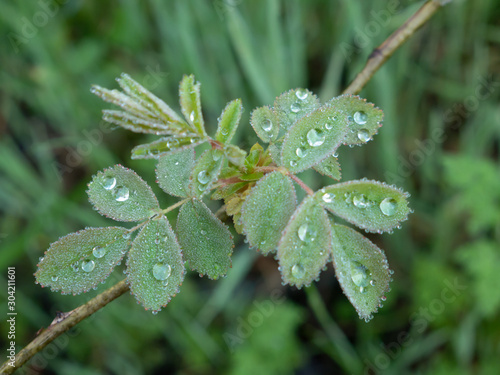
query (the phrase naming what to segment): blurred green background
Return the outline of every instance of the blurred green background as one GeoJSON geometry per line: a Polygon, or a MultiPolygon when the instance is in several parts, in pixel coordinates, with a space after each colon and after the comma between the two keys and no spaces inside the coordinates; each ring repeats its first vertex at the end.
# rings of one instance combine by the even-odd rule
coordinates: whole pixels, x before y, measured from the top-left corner
{"type": "MultiPolygon", "coordinates": [[[[360,94],[384,110],[385,122],[376,138],[364,147],[339,150],[344,180],[366,177],[396,184],[411,193],[410,203],[415,212],[394,235],[367,235],[386,252],[395,279],[384,307],[369,324],[361,320],[340,290],[331,265],[314,288],[304,291],[282,286],[275,259],[258,256],[238,237],[231,270],[227,278],[214,283],[190,272],[178,296],[157,316],[147,312],[127,293],[39,353],[20,373],[67,374],[427,374],[500,374],[500,173],[499,162],[500,116],[500,0],[467,1],[456,0],[442,10],[385,64],[360,94]]],[[[193,73],[202,84],[202,102],[209,132],[214,132],[216,119],[226,102],[240,96],[246,108],[237,143],[248,149],[256,140],[247,119],[253,107],[270,104],[280,92],[300,86],[312,89],[324,100],[340,94],[364,64],[371,51],[424,3],[420,1],[342,0],[335,1],[217,0],[84,2],[43,0],[30,2],[3,2],[0,19],[0,281],[6,286],[7,267],[16,266],[17,350],[29,342],[40,327],[49,325],[57,312],[73,309],[124,277],[120,268],[102,288],[80,296],[62,296],[34,284],[35,265],[53,240],[87,226],[106,226],[112,222],[99,216],[86,200],[86,186],[95,172],[118,162],[132,168],[153,185],[154,161],[130,161],[130,149],[150,138],[118,129],[112,132],[100,119],[100,109],[110,108],[89,92],[91,83],[116,89],[115,77],[125,71],[177,110],[177,86],[183,74],[193,73]]],[[[308,172],[302,177],[313,189],[332,182],[308,172]]],[[[6,312],[7,288],[2,285],[0,311],[6,312]]],[[[7,326],[2,320],[0,342],[6,344],[7,326]]],[[[162,194],[163,206],[172,202],[162,194]]]]}

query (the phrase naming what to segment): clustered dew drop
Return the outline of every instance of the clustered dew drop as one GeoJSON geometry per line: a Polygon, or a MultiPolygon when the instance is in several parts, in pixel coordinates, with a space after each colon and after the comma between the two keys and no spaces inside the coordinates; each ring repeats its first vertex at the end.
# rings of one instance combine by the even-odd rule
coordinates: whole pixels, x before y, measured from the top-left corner
{"type": "Polygon", "coordinates": [[[160,281],[166,280],[171,274],[171,266],[168,264],[158,263],[154,265],[152,270],[154,278],[160,281]]]}
{"type": "Polygon", "coordinates": [[[86,272],[90,272],[94,270],[95,266],[95,262],[92,260],[87,260],[83,261],[81,266],[82,270],[86,272]]]}
{"type": "Polygon", "coordinates": [[[301,265],[297,263],[293,267],[292,265],[291,272],[292,276],[298,279],[302,279],[305,275],[305,268],[301,265]]]}
{"type": "Polygon", "coordinates": [[[203,170],[199,172],[197,178],[198,182],[203,185],[207,184],[210,180],[210,174],[205,170],[203,170]]]}
{"type": "Polygon", "coordinates": [[[385,198],[380,204],[380,208],[383,214],[387,216],[391,216],[395,214],[396,213],[397,203],[395,199],[391,198],[385,198]]]}
{"type": "Polygon", "coordinates": [[[297,162],[293,160],[291,162],[290,160],[290,165],[293,167],[297,166],[297,162]]]}
{"type": "Polygon", "coordinates": [[[296,92],[296,94],[297,98],[301,100],[305,100],[307,98],[308,94],[307,90],[299,89],[296,92]]]}
{"type": "Polygon", "coordinates": [[[353,118],[356,123],[360,125],[366,124],[368,117],[366,113],[362,111],[357,111],[356,113],[355,111],[353,118]]]}
{"type": "Polygon", "coordinates": [[[321,146],[324,142],[326,138],[326,137],[321,131],[314,129],[310,129],[306,136],[308,144],[313,147],[317,147],[321,146]]]}
{"type": "Polygon", "coordinates": [[[99,258],[103,258],[107,251],[106,248],[101,247],[99,246],[95,246],[92,250],[94,257],[99,258]]]}
{"type": "Polygon", "coordinates": [[[359,262],[355,261],[350,261],[350,268],[351,278],[354,284],[360,288],[360,292],[363,292],[365,287],[369,286],[370,280],[369,275],[369,271],[364,265],[359,262]]]}

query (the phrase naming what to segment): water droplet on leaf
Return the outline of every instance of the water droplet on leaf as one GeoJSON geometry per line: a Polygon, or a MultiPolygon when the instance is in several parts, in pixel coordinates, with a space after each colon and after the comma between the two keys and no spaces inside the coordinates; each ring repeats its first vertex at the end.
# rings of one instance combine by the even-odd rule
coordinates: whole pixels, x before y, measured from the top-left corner
{"type": "Polygon", "coordinates": [[[305,270],[303,266],[299,264],[295,264],[292,268],[291,270],[292,276],[298,279],[299,279],[303,278],[305,274],[305,270]]]}
{"type": "Polygon", "coordinates": [[[92,260],[86,260],[82,262],[82,267],[81,265],[82,270],[86,272],[90,272],[94,270],[95,266],[95,262],[92,260]]]}
{"type": "Polygon", "coordinates": [[[359,195],[354,196],[353,201],[354,205],[359,208],[366,208],[369,204],[367,199],[365,195],[363,194],[359,195]]]}
{"type": "Polygon", "coordinates": [[[294,103],[290,106],[290,108],[291,112],[296,113],[298,113],[300,110],[300,103],[296,102],[294,103]]]}
{"type": "Polygon", "coordinates": [[[360,140],[363,142],[367,142],[372,139],[371,138],[370,134],[366,129],[363,129],[359,130],[357,135],[359,140],[360,140]]]}
{"type": "Polygon", "coordinates": [[[54,283],[55,282],[58,280],[58,276],[55,276],[55,275],[51,277],[51,279],[54,283]]]}
{"type": "Polygon", "coordinates": [[[397,201],[392,198],[385,198],[380,204],[380,208],[383,214],[387,216],[391,216],[395,214],[396,213],[397,201]]]}
{"type": "Polygon", "coordinates": [[[153,276],[158,280],[163,281],[161,280],[166,280],[171,274],[171,266],[168,264],[158,263],[153,266],[153,276]]]}
{"type": "Polygon", "coordinates": [[[296,153],[299,158],[302,158],[306,156],[308,152],[308,150],[300,147],[296,149],[296,153]]]}
{"type": "Polygon", "coordinates": [[[298,99],[303,100],[307,99],[308,93],[306,90],[300,89],[296,91],[296,95],[298,99]]]}
{"type": "Polygon", "coordinates": [[[326,193],[322,196],[322,200],[327,203],[331,203],[333,199],[335,196],[334,194],[326,193]]]}
{"type": "Polygon", "coordinates": [[[317,131],[316,129],[311,129],[307,134],[307,140],[310,146],[315,147],[321,146],[324,142],[326,137],[325,136],[321,131],[317,131]]]}
{"type": "Polygon", "coordinates": [[[356,123],[362,125],[366,123],[368,117],[366,113],[361,111],[357,111],[359,112],[355,112],[353,118],[356,123]]]}
{"type": "Polygon", "coordinates": [[[210,180],[210,174],[205,170],[198,172],[198,174],[197,179],[199,183],[203,185],[207,184],[210,180]]]}
{"type": "Polygon", "coordinates": [[[297,232],[298,236],[300,240],[307,243],[315,240],[316,232],[312,226],[306,223],[303,223],[299,228],[297,232]]]}
{"type": "Polygon", "coordinates": [[[118,186],[114,192],[114,194],[115,200],[121,202],[125,201],[129,199],[129,189],[125,187],[121,186],[118,186]]]}
{"type": "Polygon", "coordinates": [[[369,285],[369,272],[368,270],[364,265],[359,262],[355,261],[351,261],[350,266],[351,278],[355,285],[359,286],[360,287],[365,287],[369,285]]]}
{"type": "Polygon", "coordinates": [[[92,251],[93,255],[97,258],[101,258],[107,253],[106,248],[101,247],[99,246],[95,246],[92,251]]]}
{"type": "Polygon", "coordinates": [[[103,184],[104,189],[109,190],[113,189],[116,185],[116,178],[112,177],[108,177],[104,179],[103,184]]]}

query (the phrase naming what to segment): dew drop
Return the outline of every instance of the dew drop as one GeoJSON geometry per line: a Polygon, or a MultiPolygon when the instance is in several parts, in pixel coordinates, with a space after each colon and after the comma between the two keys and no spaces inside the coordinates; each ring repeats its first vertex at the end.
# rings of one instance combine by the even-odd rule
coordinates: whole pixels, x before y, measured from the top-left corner
{"type": "Polygon", "coordinates": [[[397,201],[392,198],[385,198],[380,204],[380,208],[383,214],[387,216],[391,216],[395,214],[396,213],[397,201]]]}
{"type": "Polygon", "coordinates": [[[300,89],[296,91],[296,95],[298,99],[303,100],[307,99],[308,93],[306,90],[300,89]]]}
{"type": "Polygon", "coordinates": [[[92,251],[93,255],[97,258],[101,258],[105,255],[107,251],[106,248],[101,247],[99,246],[95,246],[92,251]]]}
{"type": "Polygon", "coordinates": [[[296,154],[299,158],[303,158],[308,154],[308,150],[304,148],[299,147],[299,148],[296,149],[296,154]]]}
{"type": "Polygon", "coordinates": [[[116,201],[122,202],[128,200],[129,198],[129,189],[123,186],[118,186],[114,192],[114,196],[116,201]]]}
{"type": "Polygon", "coordinates": [[[291,270],[292,276],[298,279],[300,279],[304,277],[305,275],[305,270],[303,266],[299,264],[295,264],[292,268],[291,270]]]}
{"type": "Polygon", "coordinates": [[[200,231],[201,235],[206,235],[207,232],[204,230],[202,230],[200,231]]]}
{"type": "Polygon", "coordinates": [[[161,242],[159,238],[157,238],[154,240],[155,244],[160,244],[160,242],[161,242]]]}
{"type": "Polygon", "coordinates": [[[359,287],[363,287],[363,288],[369,285],[370,280],[368,276],[369,272],[367,268],[362,264],[359,262],[355,261],[351,261],[350,264],[350,268],[351,278],[354,284],[359,287]]]}
{"type": "Polygon", "coordinates": [[[316,233],[314,229],[311,225],[310,225],[306,223],[303,223],[299,228],[297,232],[298,236],[300,240],[307,243],[315,240],[316,233]]]}
{"type": "Polygon", "coordinates": [[[356,207],[361,208],[366,208],[369,204],[367,199],[365,195],[363,194],[359,195],[357,195],[353,197],[353,202],[356,207]]]}
{"type": "Polygon", "coordinates": [[[370,134],[366,129],[363,129],[359,130],[357,135],[358,139],[362,141],[363,142],[367,142],[372,139],[371,138],[370,134]]]}
{"type": "Polygon", "coordinates": [[[334,200],[332,199],[336,196],[334,194],[326,193],[322,196],[322,200],[327,203],[330,203],[334,200]]]}
{"type": "Polygon", "coordinates": [[[195,117],[195,113],[193,110],[190,114],[189,118],[190,120],[190,122],[194,122],[195,117]]]}
{"type": "Polygon", "coordinates": [[[272,129],[272,125],[273,127],[272,121],[269,119],[265,119],[262,123],[261,128],[266,132],[270,132],[272,129]]]}
{"type": "Polygon", "coordinates": [[[199,172],[197,178],[198,182],[203,185],[207,184],[210,180],[210,174],[205,170],[203,170],[199,172]]]}
{"type": "Polygon", "coordinates": [[[108,177],[103,180],[103,185],[104,189],[109,190],[113,189],[116,185],[116,178],[112,177],[108,177]]]}
{"type": "Polygon", "coordinates": [[[127,232],[125,233],[121,236],[125,239],[130,239],[131,237],[131,232],[127,232]]]}
{"type": "Polygon", "coordinates": [[[161,281],[167,279],[171,274],[171,266],[168,264],[158,263],[153,266],[153,270],[152,270],[154,278],[161,281]]]}
{"type": "Polygon", "coordinates": [[[51,279],[54,283],[55,282],[58,280],[58,276],[55,275],[51,277],[51,279]]]}
{"type": "Polygon", "coordinates": [[[375,284],[375,280],[371,279],[373,280],[370,280],[370,284],[371,286],[375,286],[376,282],[375,284]]]}
{"type": "Polygon", "coordinates": [[[92,260],[87,260],[83,261],[81,266],[82,270],[86,272],[90,272],[94,270],[95,266],[95,262],[92,260]]]}
{"type": "Polygon", "coordinates": [[[324,127],[325,127],[326,130],[331,130],[333,127],[333,123],[331,122],[326,122],[324,127]]]}
{"type": "Polygon", "coordinates": [[[297,164],[297,162],[293,160],[291,161],[290,162],[290,166],[295,167],[297,164]]]}
{"type": "Polygon", "coordinates": [[[325,136],[321,131],[317,131],[316,129],[311,129],[307,134],[307,140],[310,146],[315,147],[321,146],[324,142],[326,137],[325,136]]]}
{"type": "Polygon", "coordinates": [[[79,263],[78,261],[74,263],[71,266],[74,272],[78,272],[79,270],[79,263]]]}
{"type": "Polygon", "coordinates": [[[366,113],[362,111],[357,111],[356,113],[355,111],[353,118],[356,123],[360,125],[366,124],[367,120],[368,117],[366,113]]]}
{"type": "Polygon", "coordinates": [[[290,108],[291,112],[296,113],[298,113],[300,110],[300,103],[296,102],[294,103],[290,106],[290,108]]]}

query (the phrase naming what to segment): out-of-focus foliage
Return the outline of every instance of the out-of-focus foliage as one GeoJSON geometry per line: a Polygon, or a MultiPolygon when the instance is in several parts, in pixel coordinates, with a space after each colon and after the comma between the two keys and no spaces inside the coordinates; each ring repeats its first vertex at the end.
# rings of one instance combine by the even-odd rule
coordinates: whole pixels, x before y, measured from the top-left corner
{"type": "MultiPolygon", "coordinates": [[[[438,13],[387,62],[360,94],[384,110],[384,129],[365,148],[339,148],[343,181],[366,177],[395,184],[411,193],[411,207],[416,210],[404,227],[393,235],[367,236],[383,250],[395,272],[385,305],[369,325],[355,317],[330,268],[322,274],[318,287],[330,320],[320,319],[302,292],[282,287],[274,259],[254,256],[243,242],[236,246],[227,278],[216,283],[193,276],[184,278],[183,291],[158,315],[153,316],[137,306],[132,297],[122,297],[56,341],[57,358],[51,351],[43,351],[30,362],[33,369],[54,374],[122,373],[135,374],[171,372],[200,374],[231,373],[258,357],[261,333],[270,345],[281,336],[288,337],[286,353],[257,359],[268,373],[280,367],[285,372],[354,373],[353,368],[385,374],[498,374],[500,318],[495,292],[500,231],[497,220],[500,209],[492,187],[498,184],[500,121],[499,99],[500,13],[497,0],[471,2],[455,0],[438,13]],[[255,300],[270,300],[274,289],[282,292],[286,301],[231,353],[222,335],[227,331],[237,336],[238,323],[251,315],[255,300]],[[445,156],[468,158],[464,169],[448,167],[445,156]],[[300,318],[285,320],[301,306],[300,318]],[[345,347],[355,352],[353,356],[338,355],[345,347]],[[300,362],[284,356],[295,353],[300,362]]],[[[18,349],[27,344],[39,328],[48,325],[58,311],[68,311],[97,294],[93,291],[76,297],[61,296],[35,285],[33,275],[40,256],[54,239],[87,226],[103,227],[117,224],[96,214],[86,200],[86,184],[96,171],[120,163],[134,170],[148,182],[155,179],[153,161],[129,159],[131,147],[156,140],[158,136],[112,131],[101,119],[100,109],[109,107],[88,92],[92,83],[115,88],[114,77],[125,71],[181,113],[175,94],[184,73],[193,74],[203,85],[201,96],[205,119],[216,119],[227,101],[240,97],[246,108],[232,142],[247,149],[258,140],[249,125],[250,109],[271,103],[281,92],[297,87],[310,87],[324,102],[340,94],[376,46],[418,9],[420,2],[298,1],[124,1],[114,4],[75,1],[59,2],[4,2],[0,15],[1,49],[0,96],[0,276],[5,286],[7,266],[15,266],[18,315],[16,337],[18,349]],[[25,39],[12,42],[12,33],[25,39]]],[[[329,178],[306,172],[301,177],[313,188],[333,183],[329,178]]],[[[123,278],[121,265],[105,284],[110,286],[123,278]]],[[[152,187],[164,208],[170,203],[157,185],[152,187]]],[[[218,125],[212,121],[204,125],[212,135],[218,125]]],[[[6,337],[5,325],[0,326],[0,336],[6,337]]],[[[1,289],[2,302],[8,290],[1,289]]]]}

